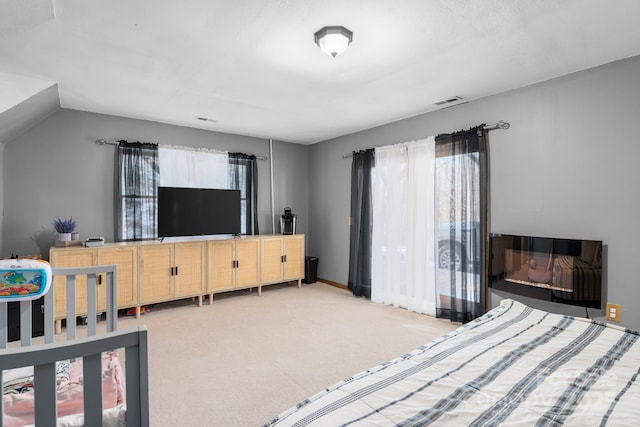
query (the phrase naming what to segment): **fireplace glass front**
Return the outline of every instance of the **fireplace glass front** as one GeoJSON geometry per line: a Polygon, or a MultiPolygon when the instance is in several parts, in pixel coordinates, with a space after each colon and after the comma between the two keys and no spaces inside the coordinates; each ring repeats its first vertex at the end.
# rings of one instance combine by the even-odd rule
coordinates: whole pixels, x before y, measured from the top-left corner
{"type": "Polygon", "coordinates": [[[602,268],[602,241],[546,238],[540,237],[492,234],[490,240],[489,287],[520,295],[561,303],[596,308],[601,308],[602,268]]]}

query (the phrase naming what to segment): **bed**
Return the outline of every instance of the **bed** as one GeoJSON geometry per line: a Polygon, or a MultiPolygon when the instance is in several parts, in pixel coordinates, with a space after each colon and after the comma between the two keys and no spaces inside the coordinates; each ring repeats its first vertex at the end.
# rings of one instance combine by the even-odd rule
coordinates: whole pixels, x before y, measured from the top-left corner
{"type": "Polygon", "coordinates": [[[44,295],[44,337],[36,344],[32,343],[32,301],[20,301],[20,343],[7,343],[7,304],[0,301],[0,376],[3,386],[3,398],[0,413],[0,426],[22,426],[26,425],[47,426],[147,426],[149,422],[148,395],[147,334],[145,326],[125,331],[117,331],[117,273],[115,264],[107,266],[52,269],[52,276],[63,276],[66,280],[66,335],[54,335],[54,323],[55,287],[51,287],[44,295]],[[87,306],[86,327],[77,328],[76,292],[85,293],[84,286],[76,286],[81,282],[86,284],[87,306]],[[106,326],[98,329],[99,319],[106,312],[106,326]],[[98,307],[98,301],[106,299],[105,307],[98,307]]]}
{"type": "Polygon", "coordinates": [[[640,417],[640,385],[637,380],[640,369],[640,348],[638,333],[595,321],[549,313],[531,308],[513,300],[503,300],[500,305],[479,318],[407,354],[344,380],[299,403],[265,425],[270,426],[346,426],[350,425],[401,426],[447,425],[456,426],[547,426],[570,425],[577,426],[636,425],[640,417]]]}

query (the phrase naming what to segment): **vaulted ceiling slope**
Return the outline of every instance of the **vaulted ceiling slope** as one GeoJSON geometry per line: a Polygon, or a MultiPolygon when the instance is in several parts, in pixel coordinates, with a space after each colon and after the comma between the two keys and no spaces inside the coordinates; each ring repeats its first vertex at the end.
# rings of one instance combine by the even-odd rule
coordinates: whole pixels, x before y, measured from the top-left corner
{"type": "Polygon", "coordinates": [[[93,1],[77,0],[0,0],[0,113],[57,84],[61,107],[305,144],[321,141],[441,108],[433,103],[458,95],[468,101],[640,54],[640,31],[637,26],[640,4],[638,0],[348,0],[183,0],[93,1]],[[331,59],[315,46],[312,33],[326,25],[344,25],[355,33],[352,44],[343,55],[331,59]]]}

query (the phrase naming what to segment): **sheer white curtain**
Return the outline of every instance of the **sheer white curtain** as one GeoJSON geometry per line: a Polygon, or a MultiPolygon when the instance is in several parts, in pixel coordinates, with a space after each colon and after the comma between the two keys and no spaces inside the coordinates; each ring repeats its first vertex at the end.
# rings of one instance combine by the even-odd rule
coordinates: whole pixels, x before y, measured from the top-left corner
{"type": "Polygon", "coordinates": [[[164,147],[158,148],[158,154],[160,170],[160,186],[184,187],[193,188],[212,188],[225,189],[229,188],[228,171],[228,154],[209,151],[164,147]]]}
{"type": "Polygon", "coordinates": [[[412,311],[434,315],[436,314],[436,257],[435,186],[435,141],[434,136],[426,139],[408,144],[408,197],[407,210],[409,214],[408,222],[409,226],[408,243],[408,304],[406,308],[412,311]]]}
{"type": "Polygon", "coordinates": [[[372,186],[373,199],[372,262],[372,301],[406,308],[412,311],[435,315],[435,210],[434,206],[435,142],[433,136],[419,141],[376,149],[372,186]]]}
{"type": "Polygon", "coordinates": [[[372,232],[372,264],[371,301],[403,307],[407,306],[407,216],[406,207],[407,149],[405,144],[375,148],[375,165],[373,169],[372,186],[373,223],[372,232]]]}

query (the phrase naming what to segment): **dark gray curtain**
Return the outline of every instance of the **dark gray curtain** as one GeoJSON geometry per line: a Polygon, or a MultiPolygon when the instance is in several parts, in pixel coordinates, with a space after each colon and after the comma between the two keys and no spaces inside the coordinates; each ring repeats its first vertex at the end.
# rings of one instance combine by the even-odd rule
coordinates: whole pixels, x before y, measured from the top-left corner
{"type": "Polygon", "coordinates": [[[135,142],[119,141],[117,152],[117,185],[118,191],[116,203],[116,216],[117,220],[116,229],[116,240],[121,241],[152,239],[157,238],[157,189],[159,181],[158,148],[157,144],[135,142]]]}
{"type": "Polygon", "coordinates": [[[348,286],[354,295],[371,298],[371,266],[372,244],[372,203],[371,174],[375,159],[375,153],[373,149],[353,153],[351,177],[351,210],[349,271],[348,286]]]}
{"type": "Polygon", "coordinates": [[[472,129],[448,135],[439,135],[436,139],[436,202],[438,209],[436,219],[438,227],[448,229],[448,240],[439,249],[440,253],[448,254],[449,263],[439,264],[439,269],[446,268],[445,275],[439,276],[436,303],[436,317],[447,318],[452,321],[466,323],[485,313],[489,210],[488,212],[488,162],[489,154],[488,133],[482,125],[472,129]],[[442,284],[449,288],[443,290],[442,284]]]}
{"type": "Polygon", "coordinates": [[[231,189],[237,189],[241,190],[242,234],[252,235],[259,234],[257,208],[257,189],[258,185],[257,164],[256,156],[242,153],[229,153],[229,184],[231,189]]]}

